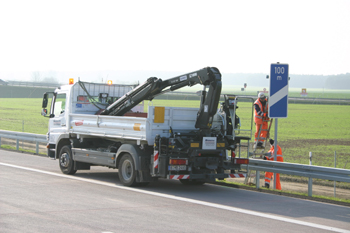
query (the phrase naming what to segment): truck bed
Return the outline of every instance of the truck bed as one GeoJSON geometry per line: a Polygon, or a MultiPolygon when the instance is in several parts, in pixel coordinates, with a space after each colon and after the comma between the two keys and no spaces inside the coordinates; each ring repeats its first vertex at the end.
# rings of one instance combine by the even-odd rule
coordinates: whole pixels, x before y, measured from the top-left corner
{"type": "Polygon", "coordinates": [[[149,106],[147,117],[116,116],[100,115],[76,114],[69,114],[69,133],[81,136],[101,136],[110,138],[134,140],[139,144],[144,144],[153,145],[155,137],[158,134],[163,137],[163,136],[170,137],[169,129],[172,128],[175,133],[176,131],[187,132],[195,129],[194,127],[197,115],[198,109],[196,108],[161,107],[149,106]]]}

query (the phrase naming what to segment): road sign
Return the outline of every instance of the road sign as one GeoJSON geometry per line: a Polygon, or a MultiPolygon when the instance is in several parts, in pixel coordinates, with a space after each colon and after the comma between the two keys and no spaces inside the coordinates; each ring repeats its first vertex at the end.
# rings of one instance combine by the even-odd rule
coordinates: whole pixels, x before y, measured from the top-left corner
{"type": "Polygon", "coordinates": [[[307,97],[308,93],[307,94],[306,88],[302,88],[302,92],[299,94],[303,97],[307,97]]]}
{"type": "Polygon", "coordinates": [[[270,88],[269,109],[268,114],[270,118],[286,118],[288,113],[288,92],[289,70],[289,64],[282,64],[276,63],[278,64],[271,64],[270,75],[270,88]]]}

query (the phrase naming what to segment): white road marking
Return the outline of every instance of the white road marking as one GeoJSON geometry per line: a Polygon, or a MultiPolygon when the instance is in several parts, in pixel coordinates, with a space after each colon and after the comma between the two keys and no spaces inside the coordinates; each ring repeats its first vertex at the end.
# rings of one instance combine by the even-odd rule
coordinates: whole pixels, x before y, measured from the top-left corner
{"type": "Polygon", "coordinates": [[[326,230],[345,233],[350,233],[350,231],[348,230],[333,227],[297,220],[271,215],[264,213],[257,212],[234,207],[227,206],[219,204],[216,204],[208,202],[195,200],[193,199],[180,197],[167,194],[163,194],[150,191],[143,190],[122,186],[118,186],[114,184],[107,183],[107,182],[91,180],[84,178],[77,177],[45,171],[37,169],[29,168],[0,162],[0,165],[16,168],[39,173],[51,175],[53,176],[66,178],[95,184],[107,186],[140,193],[161,197],[181,201],[201,205],[220,209],[251,215],[260,217],[265,218],[292,223],[305,226],[310,227],[326,230]]]}

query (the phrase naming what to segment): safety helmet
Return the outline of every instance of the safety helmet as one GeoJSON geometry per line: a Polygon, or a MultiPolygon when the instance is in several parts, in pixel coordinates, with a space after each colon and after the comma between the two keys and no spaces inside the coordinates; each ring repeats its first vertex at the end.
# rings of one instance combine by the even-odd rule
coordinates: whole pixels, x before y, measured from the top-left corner
{"type": "Polygon", "coordinates": [[[265,98],[265,97],[264,93],[261,92],[258,94],[258,98],[265,98]]]}

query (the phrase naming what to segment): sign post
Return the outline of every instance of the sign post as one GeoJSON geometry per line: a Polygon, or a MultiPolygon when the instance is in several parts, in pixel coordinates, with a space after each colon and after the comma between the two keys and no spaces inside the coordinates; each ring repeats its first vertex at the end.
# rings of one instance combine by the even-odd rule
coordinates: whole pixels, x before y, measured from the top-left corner
{"type": "MultiPolygon", "coordinates": [[[[277,136],[278,118],[286,118],[288,114],[288,92],[289,70],[289,64],[282,64],[278,63],[276,64],[271,64],[270,71],[270,88],[269,109],[268,114],[269,118],[275,118],[275,124],[274,147],[275,147],[274,154],[274,161],[278,160],[277,159],[277,136]]],[[[276,173],[274,173],[274,189],[276,189],[276,173]]]]}

